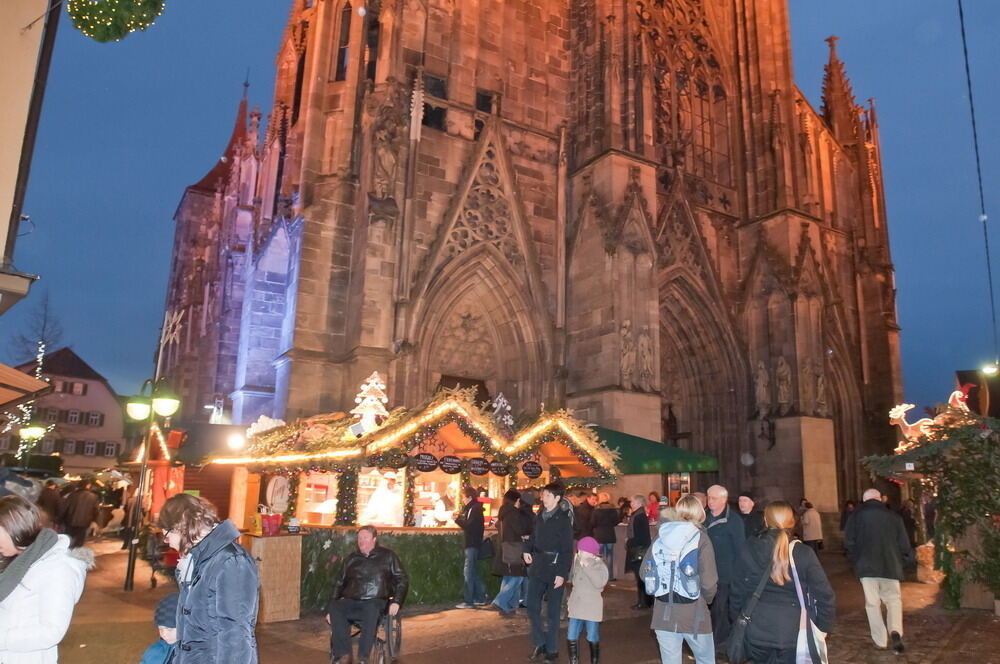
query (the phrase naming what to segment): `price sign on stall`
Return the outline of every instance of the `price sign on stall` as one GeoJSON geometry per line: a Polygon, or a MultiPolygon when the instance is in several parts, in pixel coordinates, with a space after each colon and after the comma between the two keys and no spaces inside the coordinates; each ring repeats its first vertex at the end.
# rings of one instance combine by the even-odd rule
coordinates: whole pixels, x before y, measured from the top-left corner
{"type": "Polygon", "coordinates": [[[481,457],[476,458],[469,459],[469,472],[474,475],[479,476],[485,475],[490,471],[490,466],[486,459],[481,457]]]}
{"type": "Polygon", "coordinates": [[[541,476],[542,472],[542,467],[538,462],[532,461],[527,461],[522,466],[522,470],[526,477],[530,479],[535,479],[541,476]]]}
{"type": "Polygon", "coordinates": [[[490,461],[490,471],[494,474],[501,477],[505,476],[509,474],[509,467],[505,464],[496,460],[490,461]]]}
{"type": "Polygon", "coordinates": [[[414,462],[413,464],[416,469],[421,472],[431,472],[438,468],[438,459],[432,454],[424,452],[418,454],[413,457],[414,462]]]}
{"type": "Polygon", "coordinates": [[[462,461],[459,457],[451,455],[445,455],[439,460],[438,464],[441,470],[449,474],[456,474],[461,471],[462,461]]]}

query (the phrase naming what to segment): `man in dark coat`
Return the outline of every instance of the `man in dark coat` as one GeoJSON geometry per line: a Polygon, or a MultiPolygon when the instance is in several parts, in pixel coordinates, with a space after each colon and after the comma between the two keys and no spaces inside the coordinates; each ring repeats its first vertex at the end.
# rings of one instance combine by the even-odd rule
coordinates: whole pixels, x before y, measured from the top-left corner
{"type": "Polygon", "coordinates": [[[465,560],[464,569],[463,602],[455,607],[461,609],[468,609],[486,605],[485,586],[479,574],[477,566],[480,550],[484,535],[484,513],[482,504],[478,499],[478,493],[475,488],[467,486],[464,490],[464,495],[467,501],[462,510],[455,520],[464,533],[465,560]]]}
{"type": "Polygon", "coordinates": [[[91,490],[91,482],[85,480],[80,487],[65,500],[62,520],[67,534],[71,539],[71,546],[75,549],[84,545],[90,524],[96,522],[98,516],[99,504],[98,495],[91,490]]]}
{"type": "Polygon", "coordinates": [[[634,573],[637,586],[637,603],[631,608],[636,609],[645,609],[652,607],[653,597],[645,593],[645,587],[640,568],[642,560],[651,543],[650,528],[646,508],[646,496],[637,493],[631,500],[632,513],[630,517],[627,531],[625,571],[634,573]]]}
{"type": "Polygon", "coordinates": [[[764,519],[762,511],[756,508],[756,503],[752,494],[745,491],[739,495],[738,501],[738,505],[744,524],[744,529],[747,539],[764,529],[764,519]]]}
{"type": "Polygon", "coordinates": [[[60,521],[63,510],[63,499],[55,481],[50,479],[46,482],[44,487],[38,498],[37,504],[44,511],[54,529],[60,525],[60,521]]]}
{"type": "Polygon", "coordinates": [[[529,661],[537,662],[543,658],[547,663],[558,660],[558,651],[560,616],[565,584],[570,572],[574,552],[572,507],[564,497],[565,490],[562,484],[553,481],[541,490],[542,512],[536,517],[532,535],[527,542],[524,557],[525,563],[529,565],[527,605],[531,627],[531,637],[533,646],[529,661]],[[545,625],[541,613],[543,599],[547,604],[545,625]]]}
{"type": "Polygon", "coordinates": [[[724,653],[734,617],[731,610],[729,598],[732,584],[735,577],[735,569],[746,539],[743,519],[728,503],[728,489],[719,485],[714,485],[707,490],[707,501],[708,507],[704,524],[714,548],[719,579],[717,592],[710,607],[716,650],[724,653]]]}
{"type": "Polygon", "coordinates": [[[610,504],[610,497],[608,493],[603,493],[598,496],[600,502],[592,515],[592,535],[600,545],[600,550],[608,569],[609,580],[614,581],[614,546],[617,540],[616,535],[616,527],[620,521],[619,510],[610,504]]]}
{"type": "Polygon", "coordinates": [[[584,537],[592,536],[593,525],[592,524],[592,517],[597,500],[595,495],[582,491],[577,494],[578,502],[574,511],[574,539],[578,540],[584,537]]]}
{"type": "Polygon", "coordinates": [[[335,661],[350,661],[351,644],[350,637],[350,621],[360,622],[359,664],[364,664],[368,661],[374,642],[379,621],[384,611],[396,616],[405,598],[408,588],[408,576],[397,554],[388,548],[377,546],[377,530],[372,526],[363,526],[357,530],[357,551],[353,552],[345,559],[339,575],[333,586],[326,609],[326,618],[331,627],[331,650],[335,661]]]}
{"type": "Polygon", "coordinates": [[[902,611],[900,582],[904,575],[904,566],[913,560],[913,551],[906,533],[902,519],[898,514],[885,508],[878,489],[868,489],[863,495],[863,503],[847,521],[844,542],[848,557],[851,562],[864,590],[866,611],[869,623],[871,636],[877,648],[885,648],[891,645],[896,654],[904,652],[903,640],[902,611]],[[882,619],[881,604],[886,605],[887,623],[882,619]]]}

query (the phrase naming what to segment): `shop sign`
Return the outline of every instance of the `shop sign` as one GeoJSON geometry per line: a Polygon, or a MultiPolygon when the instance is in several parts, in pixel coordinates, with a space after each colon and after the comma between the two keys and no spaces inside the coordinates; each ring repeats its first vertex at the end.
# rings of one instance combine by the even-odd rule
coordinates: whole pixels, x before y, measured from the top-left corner
{"type": "Polygon", "coordinates": [[[538,462],[532,461],[527,461],[522,466],[522,470],[525,476],[530,479],[535,479],[541,476],[542,472],[542,467],[538,462]]]}
{"type": "Polygon", "coordinates": [[[490,461],[490,471],[494,474],[501,477],[505,476],[509,474],[509,467],[505,464],[497,460],[490,461]]]}
{"type": "Polygon", "coordinates": [[[430,472],[436,470],[438,466],[438,459],[432,454],[424,452],[418,454],[413,457],[414,462],[413,464],[416,469],[421,472],[430,472]]]}
{"type": "Polygon", "coordinates": [[[451,455],[442,456],[438,463],[441,470],[449,474],[456,474],[461,471],[462,461],[459,457],[451,455]]]}
{"type": "Polygon", "coordinates": [[[469,470],[471,474],[478,476],[486,475],[490,469],[490,464],[485,458],[479,457],[477,458],[469,459],[469,470]]]}

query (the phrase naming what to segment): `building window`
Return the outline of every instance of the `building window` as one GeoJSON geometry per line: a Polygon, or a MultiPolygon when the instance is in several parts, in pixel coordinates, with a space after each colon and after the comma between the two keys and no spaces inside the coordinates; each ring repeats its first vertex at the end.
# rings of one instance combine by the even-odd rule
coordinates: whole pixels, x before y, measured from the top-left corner
{"type": "Polygon", "coordinates": [[[84,447],[83,454],[86,456],[96,456],[96,441],[87,441],[84,443],[84,447]]]}
{"type": "Polygon", "coordinates": [[[115,457],[117,454],[117,443],[113,442],[106,442],[104,445],[104,457],[115,457]]]}
{"type": "Polygon", "coordinates": [[[342,81],[346,80],[349,52],[350,32],[352,16],[352,8],[349,2],[345,4],[341,13],[340,30],[338,42],[336,63],[334,77],[334,81],[342,81]]]}
{"type": "Polygon", "coordinates": [[[67,417],[67,423],[72,424],[81,424],[81,412],[78,410],[69,410],[67,417]]]}
{"type": "Polygon", "coordinates": [[[61,380],[53,380],[54,387],[54,391],[60,393],[65,392],[66,383],[61,380]]]}
{"type": "Polygon", "coordinates": [[[368,80],[374,81],[376,76],[378,52],[380,37],[380,23],[377,21],[372,21],[369,25],[366,37],[367,52],[366,75],[368,80]]]}
{"type": "Polygon", "coordinates": [[[427,94],[442,100],[448,100],[447,87],[447,83],[444,78],[424,73],[423,78],[424,89],[427,94]]]}
{"type": "Polygon", "coordinates": [[[103,415],[99,412],[89,412],[87,424],[94,427],[101,426],[103,425],[103,415]]]}
{"type": "Polygon", "coordinates": [[[81,383],[73,382],[72,385],[72,394],[82,396],[87,394],[87,386],[85,383],[81,383]]]}
{"type": "Polygon", "coordinates": [[[75,455],[77,452],[77,442],[73,440],[66,440],[63,444],[63,455],[75,455]]]}
{"type": "Polygon", "coordinates": [[[8,450],[10,442],[10,436],[2,436],[0,439],[0,451],[4,451],[8,450]]]}
{"type": "Polygon", "coordinates": [[[494,93],[490,91],[482,90],[477,90],[475,104],[478,111],[486,113],[493,113],[494,93]]]}
{"type": "Polygon", "coordinates": [[[55,441],[50,437],[46,437],[42,439],[41,448],[41,454],[50,454],[54,451],[55,441]]]}
{"type": "Polygon", "coordinates": [[[55,423],[59,421],[59,408],[47,408],[45,414],[46,422],[55,423]]]}
{"type": "Polygon", "coordinates": [[[425,103],[423,109],[422,125],[442,131],[446,130],[446,109],[441,107],[434,106],[425,103]]]}

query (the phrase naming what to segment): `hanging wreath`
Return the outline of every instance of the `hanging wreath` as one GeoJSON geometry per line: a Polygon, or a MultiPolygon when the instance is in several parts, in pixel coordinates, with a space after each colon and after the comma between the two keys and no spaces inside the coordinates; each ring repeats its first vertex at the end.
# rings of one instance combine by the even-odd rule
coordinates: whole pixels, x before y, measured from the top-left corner
{"type": "Polygon", "coordinates": [[[101,43],[120,40],[135,30],[146,30],[163,12],[164,0],[67,0],[67,9],[75,27],[84,34],[101,43]]]}

